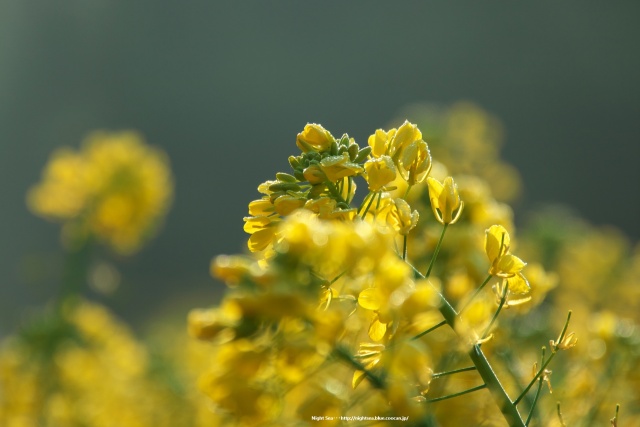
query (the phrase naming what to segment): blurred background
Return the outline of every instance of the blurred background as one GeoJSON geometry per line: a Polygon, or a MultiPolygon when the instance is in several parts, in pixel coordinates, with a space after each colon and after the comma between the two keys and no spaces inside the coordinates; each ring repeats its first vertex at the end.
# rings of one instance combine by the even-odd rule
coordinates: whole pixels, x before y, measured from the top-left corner
{"type": "Polygon", "coordinates": [[[296,152],[295,136],[307,122],[320,123],[337,136],[347,132],[362,146],[375,129],[385,127],[409,105],[425,102],[443,106],[468,99],[501,119],[506,133],[503,157],[521,172],[524,190],[515,207],[517,225],[526,219],[524,213],[543,204],[566,204],[594,224],[610,224],[621,229],[635,243],[640,236],[640,119],[640,56],[638,52],[640,3],[634,1],[505,3],[496,1],[443,3],[419,2],[323,2],[321,7],[308,2],[176,2],[81,0],[59,2],[0,0],[0,282],[0,336],[9,333],[28,312],[54,296],[59,282],[59,226],[41,220],[27,211],[24,194],[40,179],[41,171],[53,149],[65,145],[76,147],[92,129],[135,129],[169,154],[176,182],[174,205],[159,236],[136,257],[117,261],[124,282],[107,301],[116,313],[141,328],[146,318],[170,312],[183,317],[190,307],[213,304],[220,287],[209,277],[209,263],[214,254],[243,252],[246,238],[241,226],[248,202],[257,197],[256,185],[288,167],[286,157],[296,152]]]}

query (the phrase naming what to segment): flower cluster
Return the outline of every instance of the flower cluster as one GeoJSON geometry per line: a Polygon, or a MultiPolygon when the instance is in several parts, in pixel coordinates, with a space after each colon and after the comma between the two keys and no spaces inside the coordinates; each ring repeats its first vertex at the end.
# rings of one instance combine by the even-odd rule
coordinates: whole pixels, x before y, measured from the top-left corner
{"type": "MultiPolygon", "coordinates": [[[[302,154],[290,157],[291,173],[280,173],[257,188],[264,196],[251,202],[245,224],[253,257],[221,256],[213,260],[211,272],[230,287],[219,307],[191,311],[188,328],[192,336],[214,343],[211,369],[201,377],[201,385],[224,425],[259,425],[273,423],[308,423],[313,416],[332,417],[364,413],[385,416],[410,416],[412,426],[431,423],[430,404],[489,387],[491,397],[500,405],[503,417],[514,425],[525,425],[515,403],[502,389],[480,346],[490,339],[501,309],[531,301],[531,285],[522,272],[526,263],[512,253],[511,239],[505,227],[492,221],[510,224],[510,213],[477,181],[463,176],[464,188],[459,188],[444,166],[433,160],[419,128],[406,120],[398,129],[377,130],[362,149],[347,134],[338,140],[318,124],[308,124],[295,140],[302,154]],[[465,275],[470,284],[478,271],[489,272],[485,280],[448,301],[449,288],[442,289],[441,282],[453,282],[449,262],[475,263],[475,271],[454,270],[465,275]],[[442,377],[476,370],[484,384],[447,396],[436,380],[442,377]],[[453,240],[465,246],[443,253],[444,269],[435,267],[448,227],[463,223],[453,240]],[[425,192],[419,184],[427,181],[428,201],[435,218],[420,227],[418,212],[410,204],[421,206],[425,192]],[[443,361],[460,358],[466,352],[475,366],[458,370],[443,361]],[[369,190],[360,203],[355,203],[356,179],[364,179],[369,190]],[[441,232],[436,242],[414,236],[439,226],[441,232]],[[493,278],[495,301],[481,290],[493,278]],[[441,336],[437,329],[447,324],[457,334],[441,336]],[[423,254],[430,257],[425,274],[419,271],[423,254]],[[482,251],[489,262],[479,262],[476,253],[482,251]],[[469,195],[470,212],[465,209],[464,193],[469,195]],[[452,371],[434,373],[442,368],[452,371]]],[[[575,345],[575,334],[566,334],[566,327],[552,347],[552,354],[519,398],[518,403],[536,381],[549,380],[544,370],[557,352],[575,345]]]]}
{"type": "Polygon", "coordinates": [[[173,189],[172,177],[165,154],[161,151],[146,145],[138,134],[131,132],[116,133],[94,133],[86,139],[80,151],[64,148],[55,152],[44,170],[42,182],[32,188],[27,197],[29,207],[35,214],[64,223],[63,236],[66,242],[78,246],[90,238],[103,242],[119,253],[129,254],[138,250],[147,238],[151,236],[164,216],[171,202],[173,189]]]}

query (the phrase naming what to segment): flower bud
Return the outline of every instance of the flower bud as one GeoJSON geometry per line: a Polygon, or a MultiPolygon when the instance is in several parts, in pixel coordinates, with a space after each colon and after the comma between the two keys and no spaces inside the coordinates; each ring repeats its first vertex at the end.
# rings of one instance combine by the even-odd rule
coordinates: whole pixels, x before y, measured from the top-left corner
{"type": "Polygon", "coordinates": [[[411,186],[417,183],[422,183],[430,171],[432,166],[431,156],[426,142],[419,140],[409,143],[402,151],[398,159],[398,164],[399,170],[402,176],[407,182],[411,186]]]}
{"type": "Polygon", "coordinates": [[[442,224],[454,224],[459,218],[464,205],[459,196],[457,187],[452,177],[446,177],[443,184],[432,178],[427,178],[429,193],[432,209],[437,220],[442,224]]]}
{"type": "Polygon", "coordinates": [[[330,132],[325,129],[320,125],[311,123],[306,125],[303,131],[297,135],[296,144],[300,150],[306,153],[310,151],[322,152],[329,151],[335,139],[330,132]]]}

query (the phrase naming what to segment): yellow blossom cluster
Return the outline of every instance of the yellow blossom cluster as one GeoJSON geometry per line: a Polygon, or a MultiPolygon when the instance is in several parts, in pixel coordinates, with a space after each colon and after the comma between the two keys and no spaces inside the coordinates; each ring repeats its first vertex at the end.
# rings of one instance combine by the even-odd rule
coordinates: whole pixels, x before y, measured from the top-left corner
{"type": "Polygon", "coordinates": [[[491,392],[468,407],[486,410],[490,399],[500,406],[501,417],[487,417],[522,427],[526,424],[517,405],[536,382],[548,381],[547,366],[558,352],[575,346],[575,333],[566,330],[569,320],[528,386],[513,400],[502,387],[481,346],[493,338],[500,310],[532,301],[531,283],[547,280],[544,292],[553,287],[553,279],[534,263],[534,280],[528,280],[523,273],[526,263],[513,254],[513,242],[506,227],[511,227],[511,209],[494,199],[487,184],[472,176],[460,175],[461,187],[447,173],[446,166],[432,159],[419,127],[405,120],[401,127],[376,131],[363,149],[347,134],[338,140],[319,124],[308,124],[295,140],[302,155],[290,157],[291,173],[280,173],[257,188],[264,196],[251,202],[245,223],[251,257],[221,256],[212,261],[211,272],[230,287],[218,307],[193,310],[189,317],[189,332],[194,336],[213,343],[211,368],[201,378],[201,387],[210,398],[222,425],[308,424],[320,416],[331,425],[340,425],[340,417],[361,414],[380,416],[409,416],[409,425],[436,425],[442,421],[433,404],[486,388],[491,392]],[[463,391],[450,389],[441,378],[456,374],[475,385],[463,391]],[[364,179],[369,191],[358,204],[355,197],[357,179],[364,179]],[[481,292],[491,280],[494,292],[481,292]],[[452,242],[442,245],[449,229],[452,242]],[[458,367],[466,358],[473,367],[458,367]],[[433,219],[418,214],[432,210],[433,219]],[[437,240],[430,236],[439,229],[437,240]]]}
{"type": "Polygon", "coordinates": [[[108,133],[98,132],[87,137],[79,151],[63,148],[54,152],[44,170],[41,182],[29,191],[27,201],[30,208],[37,215],[64,223],[63,236],[66,242],[77,247],[91,238],[103,242],[117,252],[127,254],[135,252],[154,232],[167,211],[172,198],[173,182],[166,155],[158,149],[146,145],[138,134],[133,132],[108,133]]]}
{"type": "MultiPolygon", "coordinates": [[[[76,304],[66,304],[62,318],[50,313],[15,336],[3,342],[0,348],[0,425],[10,427],[106,427],[115,425],[125,427],[173,427],[181,425],[209,425],[212,416],[196,393],[189,395],[178,392],[167,379],[153,370],[159,362],[142,343],[137,341],[127,327],[116,319],[102,306],[82,301],[76,304]]],[[[177,370],[172,375],[186,384],[193,379],[182,370],[177,370]]],[[[184,358],[183,363],[195,361],[184,358]]]]}
{"type": "Polygon", "coordinates": [[[322,220],[307,210],[299,210],[287,217],[278,227],[279,239],[274,245],[275,254],[266,265],[250,258],[221,256],[213,260],[212,271],[231,287],[219,307],[208,310],[193,310],[188,319],[191,335],[218,343],[210,369],[201,379],[201,385],[214,404],[222,425],[261,425],[269,423],[308,423],[312,416],[409,413],[422,418],[425,408],[414,401],[428,391],[432,365],[427,347],[422,342],[409,340],[423,328],[424,322],[438,316],[436,289],[424,280],[415,280],[411,268],[393,252],[392,232],[362,221],[348,222],[322,220]],[[372,395],[369,400],[358,403],[352,388],[358,387],[366,376],[368,382],[359,387],[372,395]]]}

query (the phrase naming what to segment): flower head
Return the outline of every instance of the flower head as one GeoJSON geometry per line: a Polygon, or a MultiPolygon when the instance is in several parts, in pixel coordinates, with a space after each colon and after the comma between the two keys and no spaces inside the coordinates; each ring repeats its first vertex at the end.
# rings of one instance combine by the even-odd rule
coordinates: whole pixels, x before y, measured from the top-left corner
{"type": "Polygon", "coordinates": [[[145,144],[140,136],[133,132],[116,133],[96,133],[89,136],[80,151],[76,152],[65,148],[54,153],[45,169],[42,182],[32,188],[27,197],[28,206],[37,215],[64,222],[64,235],[70,243],[81,241],[91,236],[105,243],[117,252],[128,254],[137,251],[143,243],[155,230],[168,209],[173,194],[173,183],[166,155],[161,151],[145,144]]]}
{"type": "Polygon", "coordinates": [[[429,177],[427,179],[431,204],[432,209],[437,220],[442,224],[455,224],[460,217],[464,204],[460,199],[457,187],[452,177],[447,177],[442,184],[436,179],[429,177]]]}
{"type": "Polygon", "coordinates": [[[296,140],[296,144],[300,150],[306,153],[311,151],[322,152],[328,151],[335,140],[331,133],[318,124],[309,123],[304,127],[303,131],[298,134],[296,140]]]}
{"type": "Polygon", "coordinates": [[[493,225],[485,232],[485,251],[491,264],[489,274],[505,278],[509,278],[515,276],[523,269],[526,264],[521,259],[510,253],[510,236],[504,227],[497,225],[493,225]]]}

